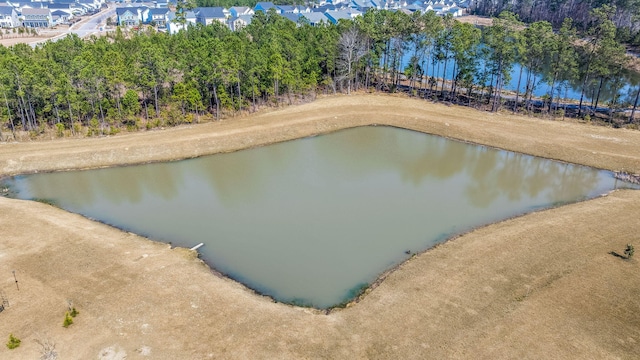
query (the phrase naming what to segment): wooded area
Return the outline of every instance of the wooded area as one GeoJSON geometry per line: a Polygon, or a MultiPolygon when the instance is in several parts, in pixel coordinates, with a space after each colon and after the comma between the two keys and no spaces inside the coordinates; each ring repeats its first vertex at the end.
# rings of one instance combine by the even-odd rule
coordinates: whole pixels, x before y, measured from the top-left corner
{"type": "MultiPolygon", "coordinates": [[[[0,47],[0,130],[12,132],[19,130],[29,131],[36,135],[53,127],[60,136],[80,134],[92,135],[113,134],[124,128],[150,128],[199,121],[201,116],[218,118],[242,112],[254,111],[260,106],[303,101],[321,93],[350,92],[356,90],[407,91],[414,96],[458,103],[496,111],[506,103],[514,111],[558,112],[562,89],[571,81],[581,83],[583,90],[594,87],[592,105],[597,109],[602,87],[615,90],[613,99],[606,99],[609,109],[608,120],[613,122],[614,110],[623,105],[619,96],[625,65],[625,49],[615,38],[616,27],[610,19],[610,9],[604,7],[593,11],[594,22],[584,38],[578,39],[573,22],[566,19],[556,33],[549,22],[537,22],[525,27],[512,13],[503,12],[493,25],[483,29],[432,13],[408,15],[402,12],[370,11],[352,21],[316,27],[300,26],[274,13],[257,13],[250,25],[234,33],[222,24],[192,27],[175,35],[144,30],[128,33],[119,30],[113,35],[87,40],[70,37],[34,48],[21,44],[8,48],[0,47]],[[503,88],[517,62],[522,65],[518,82],[523,91],[512,94],[505,103],[503,88]],[[552,90],[541,105],[534,102],[533,89],[541,81],[550,85],[552,90]],[[401,59],[410,59],[406,68],[401,59]]],[[[618,120],[616,125],[632,122],[633,116],[618,120]]],[[[585,116],[582,105],[576,115],[585,116]]]]}
{"type": "Polygon", "coordinates": [[[505,1],[489,0],[476,0],[473,12],[479,15],[496,16],[503,11],[509,11],[519,16],[520,20],[529,23],[540,21],[548,21],[556,28],[560,27],[565,18],[571,18],[580,31],[586,32],[598,21],[592,14],[593,9],[606,7],[610,10],[609,18],[618,30],[617,39],[622,42],[640,45],[640,24],[638,20],[640,16],[640,0],[634,0],[525,0],[505,1]]]}

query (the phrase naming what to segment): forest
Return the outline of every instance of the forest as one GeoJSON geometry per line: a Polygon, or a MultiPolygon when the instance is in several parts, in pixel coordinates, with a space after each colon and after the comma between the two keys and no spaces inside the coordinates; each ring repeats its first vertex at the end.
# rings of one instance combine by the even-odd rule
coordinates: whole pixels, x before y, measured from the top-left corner
{"type": "Polygon", "coordinates": [[[565,18],[571,18],[579,31],[587,31],[596,20],[592,15],[593,10],[607,5],[612,12],[610,18],[617,29],[617,38],[620,42],[632,44],[636,46],[640,45],[640,24],[638,20],[640,16],[640,0],[516,0],[512,1],[482,0],[475,0],[473,11],[477,15],[496,16],[504,11],[514,12],[523,22],[530,23],[538,21],[549,21],[555,29],[560,27],[565,18]]]}
{"type": "Polygon", "coordinates": [[[568,111],[561,101],[561,90],[570,81],[582,85],[581,105],[571,114],[585,119],[595,115],[591,109],[605,105],[599,91],[605,87],[616,90],[612,99],[606,99],[609,111],[598,116],[616,126],[637,126],[632,115],[614,116],[619,107],[637,105],[639,92],[633,100],[619,96],[626,64],[625,48],[616,40],[611,8],[605,6],[593,11],[593,26],[579,38],[574,23],[566,18],[555,32],[548,21],[540,21],[524,26],[512,12],[502,12],[492,25],[483,29],[429,12],[409,15],[402,12],[370,11],[352,21],[316,27],[296,24],[272,12],[256,14],[251,24],[240,31],[232,32],[225,25],[195,26],[172,36],[146,27],[137,32],[119,29],[111,35],[84,40],[73,36],[33,48],[24,44],[0,48],[0,138],[8,139],[17,131],[27,131],[35,137],[51,129],[59,136],[114,134],[122,130],[147,129],[215,119],[255,111],[260,107],[308,101],[320,93],[363,91],[405,91],[411,95],[495,111],[501,109],[554,116],[568,111]],[[515,63],[521,64],[518,76],[518,91],[505,96],[504,84],[509,81],[515,63]],[[534,98],[533,90],[540,81],[548,84],[551,90],[541,101],[534,98]],[[587,104],[586,89],[593,89],[587,104]]]}

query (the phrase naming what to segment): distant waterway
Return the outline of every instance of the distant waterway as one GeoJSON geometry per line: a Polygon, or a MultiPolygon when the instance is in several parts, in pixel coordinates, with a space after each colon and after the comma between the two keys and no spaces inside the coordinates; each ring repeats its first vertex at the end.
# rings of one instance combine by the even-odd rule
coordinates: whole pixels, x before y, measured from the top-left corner
{"type": "Polygon", "coordinates": [[[197,250],[210,266],[255,290],[280,301],[326,309],[349,300],[386,270],[454,235],[479,226],[536,210],[591,198],[621,187],[634,186],[615,179],[610,172],[455,141],[401,129],[382,127],[364,127],[252,149],[182,161],[93,170],[28,175],[5,179],[1,185],[9,188],[13,196],[23,199],[38,199],[120,228],[179,246],[190,247],[202,242],[206,245],[197,250]]]}

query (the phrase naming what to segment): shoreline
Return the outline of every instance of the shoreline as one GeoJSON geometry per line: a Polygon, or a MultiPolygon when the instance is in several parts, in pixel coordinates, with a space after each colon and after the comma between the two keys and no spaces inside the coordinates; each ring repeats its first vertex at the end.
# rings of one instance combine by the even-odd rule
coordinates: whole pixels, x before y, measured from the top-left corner
{"type": "MultiPolygon", "coordinates": [[[[590,200],[538,211],[470,230],[411,257],[383,276],[383,281],[355,304],[319,317],[320,311],[276,303],[215,272],[195,257],[194,252],[130,234],[50,206],[0,197],[0,227],[5,231],[0,246],[0,288],[14,305],[0,314],[0,337],[12,333],[26,341],[47,332],[63,358],[93,358],[109,349],[135,357],[149,350],[154,358],[247,358],[302,358],[417,358],[432,357],[481,358],[537,356],[569,357],[587,355],[628,357],[635,352],[632,341],[640,341],[640,331],[633,326],[640,321],[640,301],[634,292],[639,286],[636,260],[625,262],[606,253],[636,240],[636,220],[640,210],[640,195],[638,191],[622,190],[590,200]],[[60,328],[65,299],[73,298],[81,313],[70,329],[60,328]],[[17,268],[22,292],[11,290],[13,279],[3,274],[17,268]],[[625,345],[615,341],[626,335],[625,345]]],[[[0,145],[0,174],[78,167],[115,166],[117,161],[187,156],[215,151],[232,151],[336,131],[343,128],[376,124],[401,127],[498,148],[513,147],[568,162],[586,154],[587,166],[640,172],[640,132],[485,113],[392,96],[358,95],[324,98],[310,103],[220,122],[105,138],[0,145]]],[[[18,350],[0,349],[0,358],[37,357],[37,343],[25,341],[18,350]]]]}

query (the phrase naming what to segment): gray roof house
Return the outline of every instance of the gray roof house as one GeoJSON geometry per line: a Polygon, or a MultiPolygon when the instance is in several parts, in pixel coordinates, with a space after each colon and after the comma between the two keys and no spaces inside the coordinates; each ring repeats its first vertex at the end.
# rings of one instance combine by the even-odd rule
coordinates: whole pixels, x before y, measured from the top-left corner
{"type": "Polygon", "coordinates": [[[292,5],[277,5],[276,8],[280,14],[291,13],[298,13],[299,11],[297,7],[292,5]]]}
{"type": "Polygon", "coordinates": [[[61,24],[68,23],[69,21],[73,16],[73,15],[69,13],[62,10],[56,10],[51,13],[52,17],[52,20],[53,24],[61,24]]]}
{"type": "Polygon", "coordinates": [[[48,4],[48,8],[53,12],[58,11],[62,11],[72,15],[73,11],[72,4],[66,3],[51,3],[53,4],[48,4]]]}
{"type": "Polygon", "coordinates": [[[311,12],[309,13],[301,14],[303,19],[300,21],[304,21],[305,18],[311,26],[318,26],[322,24],[329,24],[330,22],[328,18],[322,13],[316,12],[311,12]]]}
{"type": "Polygon", "coordinates": [[[20,24],[16,10],[10,6],[0,6],[0,28],[12,28],[20,26],[20,24]]]}
{"type": "Polygon", "coordinates": [[[166,8],[153,8],[149,10],[148,15],[147,22],[154,23],[157,27],[162,28],[166,27],[166,23],[169,21],[169,17],[170,9],[166,8]]]}
{"type": "Polygon", "coordinates": [[[196,21],[204,25],[209,25],[213,23],[214,20],[226,25],[227,15],[224,8],[220,7],[202,7],[194,9],[194,12],[196,16],[196,21]]]}
{"type": "Polygon", "coordinates": [[[237,31],[242,29],[250,24],[253,18],[253,14],[249,14],[251,15],[241,15],[231,19],[229,23],[229,26],[232,31],[237,31]]]}
{"type": "Polygon", "coordinates": [[[293,13],[284,13],[279,15],[281,16],[297,24],[298,24],[299,21],[301,16],[302,16],[301,14],[293,13]]]}
{"type": "Polygon", "coordinates": [[[50,9],[32,8],[23,8],[22,12],[23,22],[23,26],[32,28],[51,27],[52,25],[52,17],[50,9]]]}
{"type": "Polygon", "coordinates": [[[230,8],[229,7],[229,12],[232,18],[236,18],[243,15],[252,15],[254,14],[254,10],[249,7],[243,6],[235,6],[230,8]]]}

